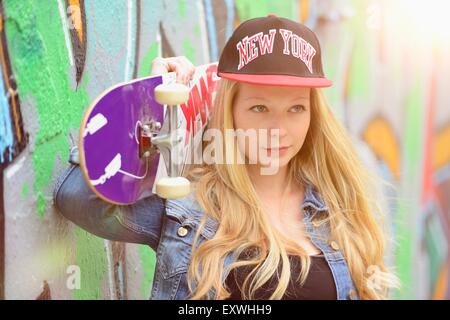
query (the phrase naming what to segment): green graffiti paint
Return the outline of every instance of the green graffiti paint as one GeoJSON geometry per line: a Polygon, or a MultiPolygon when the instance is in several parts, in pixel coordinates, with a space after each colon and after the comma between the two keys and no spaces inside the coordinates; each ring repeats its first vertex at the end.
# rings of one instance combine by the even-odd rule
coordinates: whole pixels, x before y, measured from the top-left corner
{"type": "Polygon", "coordinates": [[[33,105],[36,109],[38,128],[36,133],[32,162],[35,174],[33,190],[37,197],[38,215],[42,218],[45,213],[47,198],[45,197],[55,164],[55,155],[65,153],[69,146],[67,139],[69,129],[79,127],[83,111],[89,102],[85,88],[85,81],[79,86],[77,91],[70,88],[69,81],[73,67],[69,66],[69,59],[57,3],[47,6],[43,6],[32,0],[15,1],[7,0],[4,4],[7,20],[5,26],[11,57],[11,61],[16,75],[18,89],[24,102],[33,105]]]}
{"type": "Polygon", "coordinates": [[[439,222],[438,223],[434,222],[438,219],[431,219],[425,224],[425,229],[424,238],[425,242],[430,263],[429,264],[429,272],[430,282],[433,286],[437,284],[439,275],[441,268],[445,263],[446,255],[445,250],[442,249],[442,243],[445,243],[445,234],[439,222]]]}
{"type": "Polygon", "coordinates": [[[200,27],[198,23],[195,27],[194,31],[194,35],[198,37],[200,37],[201,34],[200,29],[200,27]]]}
{"type": "Polygon", "coordinates": [[[414,81],[414,85],[410,88],[406,103],[406,117],[404,137],[405,144],[403,166],[403,172],[401,185],[408,186],[408,190],[413,190],[404,199],[400,196],[397,207],[396,224],[398,245],[396,255],[397,270],[403,287],[396,294],[398,298],[407,299],[413,298],[414,294],[412,286],[414,279],[412,274],[414,262],[414,245],[415,241],[414,237],[416,229],[415,224],[416,218],[415,214],[420,206],[420,193],[421,187],[419,181],[421,181],[421,162],[423,149],[422,146],[422,133],[421,129],[423,126],[422,119],[424,118],[422,113],[423,97],[421,87],[420,77],[414,81]],[[417,186],[413,188],[410,186],[417,186]]]}
{"type": "Polygon", "coordinates": [[[183,48],[185,56],[195,65],[197,65],[197,61],[195,61],[195,50],[190,40],[188,39],[184,39],[183,42],[183,48]]]}
{"type": "Polygon", "coordinates": [[[179,0],[178,3],[178,13],[180,18],[185,18],[186,12],[186,1],[184,0],[179,0]]]}
{"type": "Polygon", "coordinates": [[[107,264],[106,253],[104,247],[104,240],[85,231],[78,227],[74,227],[74,231],[76,239],[76,264],[80,269],[80,289],[74,289],[73,294],[73,298],[78,300],[93,299],[103,299],[103,291],[102,293],[103,283],[107,270],[107,264]]]}
{"type": "Polygon", "coordinates": [[[141,261],[144,276],[142,281],[141,290],[142,299],[149,299],[150,295],[150,292],[153,280],[154,272],[155,272],[156,258],[155,252],[148,246],[144,245],[139,245],[139,253],[141,261]]]}
{"type": "Polygon", "coordinates": [[[139,66],[138,77],[145,77],[150,75],[151,69],[151,64],[154,59],[158,56],[158,46],[157,42],[154,42],[150,47],[140,63],[139,62],[139,66]]]}
{"type": "Polygon", "coordinates": [[[395,291],[395,296],[397,299],[406,297],[407,293],[411,290],[410,286],[411,280],[411,268],[409,265],[412,259],[412,245],[411,241],[412,235],[407,224],[408,215],[409,211],[405,202],[399,199],[396,205],[396,214],[397,218],[395,219],[396,231],[396,237],[397,247],[395,256],[396,258],[397,273],[402,287],[395,291]]]}
{"type": "Polygon", "coordinates": [[[282,17],[288,18],[297,21],[299,20],[298,13],[294,10],[296,1],[271,1],[267,0],[263,1],[258,1],[256,6],[254,0],[235,0],[235,6],[238,12],[241,21],[257,17],[265,16],[269,13],[274,13],[282,17]]]}
{"type": "Polygon", "coordinates": [[[21,192],[22,197],[27,197],[29,193],[29,185],[27,184],[23,184],[21,192]]]}
{"type": "MultiPolygon", "coordinates": [[[[338,61],[333,57],[339,57],[338,52],[340,48],[334,45],[335,46],[330,46],[326,48],[327,51],[322,53],[324,57],[323,61],[329,63],[324,63],[324,72],[328,79],[337,79],[337,73],[338,61]]],[[[338,91],[339,86],[336,85],[324,91],[327,96],[329,102],[332,107],[337,104],[341,98],[340,94],[342,93],[338,91]]]]}
{"type": "MultiPolygon", "coordinates": [[[[35,1],[29,0],[16,1],[12,0],[4,0],[4,6],[7,17],[5,27],[11,58],[11,62],[16,76],[17,86],[25,105],[32,105],[35,109],[38,125],[33,149],[32,163],[35,175],[33,190],[37,197],[38,216],[43,218],[46,209],[48,186],[51,179],[56,157],[59,153],[62,159],[68,159],[68,136],[71,129],[75,130],[79,127],[83,112],[89,102],[86,91],[87,77],[84,76],[76,91],[70,87],[69,78],[75,76],[75,70],[70,64],[57,2],[44,6],[35,1]]],[[[81,269],[81,288],[73,293],[75,299],[91,299],[102,298],[102,284],[106,271],[106,258],[103,244],[103,240],[76,228],[75,232],[76,240],[76,260],[81,269]]]]}
{"type": "MultiPolygon", "coordinates": [[[[369,94],[369,88],[371,88],[370,77],[370,64],[367,62],[370,61],[369,52],[369,47],[368,43],[369,38],[367,35],[366,16],[363,14],[358,14],[348,21],[348,31],[354,34],[354,45],[351,54],[352,57],[350,71],[349,96],[350,99],[355,98],[366,98],[369,94]]],[[[356,12],[366,12],[366,1],[353,0],[353,5],[356,12]]]]}

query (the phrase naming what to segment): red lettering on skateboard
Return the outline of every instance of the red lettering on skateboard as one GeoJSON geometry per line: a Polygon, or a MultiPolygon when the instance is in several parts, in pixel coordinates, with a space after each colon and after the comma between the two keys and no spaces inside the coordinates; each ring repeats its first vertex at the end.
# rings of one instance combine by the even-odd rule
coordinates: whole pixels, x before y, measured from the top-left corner
{"type": "Polygon", "coordinates": [[[184,142],[185,146],[189,141],[189,136],[195,136],[198,132],[198,130],[203,128],[206,126],[208,117],[213,107],[213,103],[211,93],[216,91],[217,81],[213,76],[216,72],[217,66],[213,65],[208,67],[205,73],[206,75],[206,83],[204,77],[201,77],[198,82],[191,90],[189,100],[184,104],[180,105],[186,120],[186,132],[184,142]],[[198,116],[200,116],[201,126],[195,126],[194,124],[198,116]]]}

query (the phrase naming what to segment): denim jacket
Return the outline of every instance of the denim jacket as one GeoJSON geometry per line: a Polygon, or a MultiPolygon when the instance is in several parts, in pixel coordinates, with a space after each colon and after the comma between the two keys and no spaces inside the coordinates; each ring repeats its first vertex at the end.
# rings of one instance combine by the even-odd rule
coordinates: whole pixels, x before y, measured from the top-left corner
{"type": "MultiPolygon", "coordinates": [[[[142,199],[133,204],[120,206],[107,203],[95,195],[90,189],[85,181],[80,167],[75,164],[71,164],[58,179],[53,195],[54,205],[65,217],[84,229],[100,237],[111,240],[149,245],[156,253],[157,261],[150,299],[188,299],[187,273],[193,239],[203,213],[197,202],[191,197],[167,200],[154,195],[142,199]]],[[[338,299],[358,299],[357,292],[352,281],[346,261],[337,243],[328,238],[329,229],[326,223],[321,223],[319,218],[328,210],[317,193],[311,186],[307,185],[305,189],[304,200],[301,206],[304,213],[304,222],[308,235],[315,246],[319,248],[325,256],[333,275],[338,299]]],[[[213,237],[218,227],[218,222],[210,218],[201,232],[200,243],[213,237]]],[[[225,267],[234,260],[231,253],[225,260],[225,267]]],[[[210,296],[214,296],[213,288],[210,296]]],[[[227,274],[223,278],[224,282],[227,274]]]]}

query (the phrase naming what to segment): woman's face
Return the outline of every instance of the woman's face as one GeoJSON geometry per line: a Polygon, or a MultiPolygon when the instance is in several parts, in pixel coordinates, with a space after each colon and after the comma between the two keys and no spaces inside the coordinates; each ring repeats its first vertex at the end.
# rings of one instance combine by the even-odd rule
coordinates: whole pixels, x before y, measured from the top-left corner
{"type": "MultiPolygon", "coordinates": [[[[267,163],[261,161],[261,151],[265,154],[268,159],[272,159],[277,158],[279,167],[285,166],[299,151],[303,144],[310,125],[310,88],[300,88],[281,86],[254,85],[245,83],[239,83],[239,89],[234,101],[233,110],[233,117],[235,129],[241,129],[245,131],[251,129],[257,131],[256,148],[249,145],[249,136],[245,135],[245,156],[250,162],[255,160],[258,164],[267,163]],[[278,137],[271,143],[271,135],[278,137]],[[258,154],[255,154],[255,150],[258,150],[258,154]],[[261,131],[258,129],[267,129],[261,131]],[[261,136],[258,132],[262,132],[261,136]]],[[[242,151],[243,150],[241,141],[240,145],[242,151]]]]}

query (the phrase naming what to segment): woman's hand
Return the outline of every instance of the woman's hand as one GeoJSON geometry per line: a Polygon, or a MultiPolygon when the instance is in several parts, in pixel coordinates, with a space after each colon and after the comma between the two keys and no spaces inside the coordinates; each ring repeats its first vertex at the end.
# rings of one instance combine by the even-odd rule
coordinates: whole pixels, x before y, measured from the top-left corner
{"type": "Polygon", "coordinates": [[[158,57],[153,60],[152,64],[152,68],[151,75],[159,75],[170,72],[175,71],[177,75],[177,82],[187,85],[192,78],[194,74],[195,70],[195,66],[184,56],[179,56],[177,57],[172,57],[164,58],[158,57]]]}

